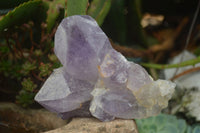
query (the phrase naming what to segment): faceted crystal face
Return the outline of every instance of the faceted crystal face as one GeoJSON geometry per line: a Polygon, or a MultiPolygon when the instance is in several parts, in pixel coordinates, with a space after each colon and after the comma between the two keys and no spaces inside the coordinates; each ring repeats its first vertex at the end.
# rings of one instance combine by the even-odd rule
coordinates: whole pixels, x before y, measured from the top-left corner
{"type": "Polygon", "coordinates": [[[38,94],[36,95],[35,100],[51,111],[59,113],[71,111],[76,109],[80,107],[82,104],[83,103],[92,99],[92,97],[90,93],[92,90],[94,86],[87,82],[83,83],[82,81],[78,80],[81,83],[79,84],[73,84],[78,82],[77,81],[73,79],[70,79],[73,81],[66,80],[64,77],[64,72],[63,68],[57,68],[59,69],[55,69],[54,71],[46,81],[43,86],[40,90],[38,94]],[[79,92],[74,91],[73,89],[71,91],[70,89],[72,88],[78,88],[82,90],[78,90],[79,92]]]}
{"type": "Polygon", "coordinates": [[[89,16],[83,16],[78,15],[64,18],[56,31],[55,38],[55,53],[59,59],[63,66],[63,67],[54,70],[54,71],[46,81],[41,89],[36,96],[35,100],[51,111],[58,113],[58,115],[64,119],[77,116],[93,116],[102,121],[109,121],[118,118],[126,119],[143,118],[158,114],[161,110],[167,106],[168,101],[171,97],[175,87],[175,84],[169,81],[161,80],[154,81],[144,68],[137,64],[127,61],[123,55],[113,49],[107,37],[100,28],[94,19],[89,16]]]}
{"type": "Polygon", "coordinates": [[[67,18],[62,21],[57,30],[55,36],[55,53],[58,57],[61,62],[64,66],[66,72],[78,79],[82,79],[90,81],[94,81],[98,79],[97,70],[98,72],[97,66],[101,60],[108,49],[111,49],[111,46],[106,36],[103,32],[98,26],[95,20],[88,16],[73,16],[68,18],[67,18]]]}
{"type": "Polygon", "coordinates": [[[112,49],[112,50],[109,51],[105,56],[102,63],[101,64],[99,68],[99,75],[101,79],[102,77],[103,82],[107,88],[112,88],[124,86],[127,81],[128,77],[128,73],[127,71],[129,67],[129,64],[127,60],[118,52],[112,49]]]}
{"type": "Polygon", "coordinates": [[[127,83],[127,87],[133,91],[135,91],[139,89],[146,84],[147,84],[153,81],[151,77],[146,71],[146,70],[139,65],[132,62],[129,63],[130,67],[128,70],[129,76],[128,74],[128,79],[129,79],[127,83]]]}

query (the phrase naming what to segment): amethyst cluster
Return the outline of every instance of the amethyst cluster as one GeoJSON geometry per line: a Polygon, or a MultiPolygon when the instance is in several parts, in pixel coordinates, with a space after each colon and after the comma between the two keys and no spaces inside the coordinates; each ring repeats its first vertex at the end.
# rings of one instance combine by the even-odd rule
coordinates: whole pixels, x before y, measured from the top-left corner
{"type": "Polygon", "coordinates": [[[127,61],[124,56],[112,48],[108,38],[98,25],[95,20],[88,16],[84,15],[84,16],[77,15],[63,19],[56,32],[55,37],[55,53],[62,64],[64,66],[55,70],[46,81],[35,97],[35,100],[49,110],[58,113],[58,115],[64,119],[77,116],[93,116],[103,121],[109,121],[118,118],[126,119],[143,118],[158,114],[164,108],[168,106],[168,101],[171,97],[175,87],[175,84],[169,81],[161,80],[154,81],[148,73],[140,65],[127,61]]]}

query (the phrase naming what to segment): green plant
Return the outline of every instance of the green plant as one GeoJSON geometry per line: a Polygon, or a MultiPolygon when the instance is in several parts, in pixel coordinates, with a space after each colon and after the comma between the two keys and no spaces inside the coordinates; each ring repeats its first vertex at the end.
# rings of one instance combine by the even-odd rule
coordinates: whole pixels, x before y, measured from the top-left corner
{"type": "MultiPolygon", "coordinates": [[[[43,34],[39,34],[40,36],[36,35],[38,31],[44,32],[47,30],[41,26],[40,29],[35,27],[35,23],[31,21],[18,27],[14,30],[9,30],[4,34],[5,40],[3,39],[0,40],[0,74],[6,78],[11,79],[18,83],[22,86],[15,86],[14,90],[19,89],[18,94],[16,97],[16,102],[25,107],[33,103],[34,103],[33,99],[37,91],[41,86],[41,85],[47,77],[51,73],[53,69],[60,66],[60,64],[58,60],[53,53],[53,44],[52,46],[53,37],[52,39],[53,34],[51,35],[47,33],[43,34]],[[39,40],[34,39],[34,37],[39,37],[39,40]]],[[[11,89],[9,85],[8,83],[8,88],[11,89]]]]}
{"type": "Polygon", "coordinates": [[[187,132],[188,133],[200,133],[200,125],[196,125],[192,127],[188,127],[187,132]]]}
{"type": "Polygon", "coordinates": [[[111,0],[107,1],[95,0],[89,2],[88,0],[24,0],[20,2],[18,1],[9,1],[10,5],[5,2],[0,2],[0,75],[7,79],[6,81],[12,80],[18,83],[19,86],[14,86],[17,88],[10,88],[9,84],[8,82],[7,88],[15,90],[19,89],[18,90],[16,98],[16,102],[20,104],[24,107],[26,107],[33,103],[34,103],[33,99],[37,91],[38,91],[45,80],[51,73],[53,69],[61,66],[57,58],[53,52],[53,39],[57,24],[65,17],[73,15],[79,15],[94,14],[93,17],[96,17],[101,24],[106,16],[111,5],[111,0]],[[92,8],[96,3],[101,3],[101,6],[95,5],[98,7],[92,8]]]}
{"type": "MultiPolygon", "coordinates": [[[[21,4],[5,15],[0,18],[0,32],[2,32],[8,29],[8,28],[12,28],[15,26],[20,25],[29,21],[29,20],[33,20],[38,23],[39,21],[39,23],[43,21],[45,22],[47,26],[46,30],[49,32],[52,30],[56,23],[56,22],[60,16],[61,18],[73,15],[83,15],[88,14],[95,18],[101,25],[110,8],[111,4],[111,0],[106,1],[104,0],[103,1],[99,0],[94,0],[90,3],[86,0],[67,0],[69,1],[63,0],[51,0],[53,1],[47,0],[31,0],[21,4]]],[[[6,6],[7,4],[6,2],[2,3],[2,4],[6,6]]],[[[14,1],[10,3],[12,3],[15,5],[14,1]]]]}
{"type": "MultiPolygon", "coordinates": [[[[34,13],[35,12],[39,12],[37,11],[43,10],[43,9],[45,5],[41,3],[43,2],[40,0],[36,0],[32,1],[29,1],[21,4],[13,10],[9,12],[4,16],[1,18],[0,23],[0,32],[1,32],[7,28],[11,27],[15,25],[19,25],[23,23],[29,21],[27,20],[33,19],[35,18],[34,13]]],[[[43,14],[39,14],[38,18],[39,17],[40,17],[42,16],[39,16],[43,14]]]]}
{"type": "Polygon", "coordinates": [[[192,65],[194,65],[200,62],[200,56],[197,57],[197,58],[189,60],[176,64],[165,64],[167,65],[157,64],[146,63],[142,63],[140,64],[146,67],[158,69],[164,69],[175,68],[187,66],[192,65]]]}
{"type": "Polygon", "coordinates": [[[37,85],[29,78],[26,79],[23,79],[22,83],[21,81],[22,87],[22,89],[20,91],[18,96],[16,96],[16,99],[17,103],[21,104],[23,107],[26,107],[34,102],[33,101],[32,99],[34,98],[34,91],[37,87],[37,85]]]}
{"type": "Polygon", "coordinates": [[[91,17],[95,18],[99,25],[100,25],[104,22],[103,21],[105,18],[111,6],[111,4],[112,0],[93,0],[90,7],[89,7],[88,11],[88,15],[93,16],[91,17]]]}
{"type": "Polygon", "coordinates": [[[160,115],[144,119],[137,119],[136,122],[139,132],[140,133],[199,133],[200,129],[200,125],[191,126],[187,125],[186,121],[182,119],[177,119],[177,117],[172,115],[162,114],[160,114],[160,115]]]}

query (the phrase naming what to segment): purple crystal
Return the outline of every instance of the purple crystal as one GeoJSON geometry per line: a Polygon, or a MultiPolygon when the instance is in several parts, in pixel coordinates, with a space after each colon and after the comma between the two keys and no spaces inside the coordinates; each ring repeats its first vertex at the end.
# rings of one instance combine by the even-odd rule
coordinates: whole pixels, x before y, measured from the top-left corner
{"type": "Polygon", "coordinates": [[[175,84],[169,81],[161,80],[154,81],[148,73],[140,65],[127,61],[125,57],[112,48],[108,38],[100,28],[94,19],[89,16],[83,16],[77,15],[63,19],[56,32],[55,37],[55,53],[59,59],[63,66],[63,67],[54,70],[54,71],[46,81],[41,89],[36,96],[35,100],[51,111],[58,113],[58,115],[64,119],[77,116],[93,116],[103,121],[109,121],[118,118],[128,119],[139,118],[143,118],[158,114],[161,110],[167,106],[168,101],[171,97],[174,90],[175,84]]]}
{"type": "Polygon", "coordinates": [[[147,84],[153,81],[153,80],[146,71],[146,70],[139,65],[132,62],[129,63],[130,67],[128,71],[129,75],[128,76],[129,81],[128,79],[127,84],[127,88],[131,89],[133,91],[137,90],[146,84],[147,84]]]}
{"type": "Polygon", "coordinates": [[[71,78],[65,79],[63,73],[64,75],[63,67],[61,68],[55,69],[54,71],[46,81],[43,86],[40,90],[38,94],[36,95],[35,100],[39,102],[42,105],[51,111],[55,112],[60,114],[61,113],[72,111],[80,108],[82,105],[84,103],[91,100],[92,98],[92,96],[90,94],[94,87],[93,85],[86,81],[74,80],[74,79],[69,76],[67,76],[71,78]],[[80,90],[74,90],[74,88],[78,88],[80,90]],[[74,84],[78,82],[78,81],[81,83],[79,84],[74,84]]]}
{"type": "Polygon", "coordinates": [[[91,81],[96,81],[98,77],[98,71],[97,67],[103,58],[105,54],[108,50],[112,48],[107,37],[97,24],[95,20],[88,16],[73,16],[67,18],[63,20],[59,26],[55,35],[55,53],[63,65],[65,69],[66,73],[67,72],[75,78],[80,79],[91,81]]]}
{"type": "Polygon", "coordinates": [[[113,49],[106,54],[102,62],[99,67],[99,74],[100,80],[101,78],[103,82],[107,88],[111,88],[120,87],[125,85],[128,79],[128,71],[127,71],[130,66],[129,65],[128,61],[118,52],[113,49]]]}

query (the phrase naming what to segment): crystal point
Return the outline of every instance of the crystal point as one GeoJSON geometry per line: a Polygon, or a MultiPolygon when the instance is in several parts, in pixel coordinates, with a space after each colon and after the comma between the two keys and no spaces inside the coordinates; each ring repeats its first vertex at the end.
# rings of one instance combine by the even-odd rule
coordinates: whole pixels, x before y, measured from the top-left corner
{"type": "Polygon", "coordinates": [[[59,59],[63,66],[55,70],[46,81],[41,89],[36,96],[35,100],[51,111],[58,113],[58,115],[64,119],[77,116],[93,116],[102,121],[110,121],[116,118],[128,119],[143,118],[158,114],[161,110],[167,106],[168,101],[171,97],[175,87],[175,84],[169,81],[161,80],[154,81],[144,68],[139,65],[129,61],[120,53],[113,49],[106,35],[100,28],[94,19],[89,16],[83,16],[78,15],[64,18],[56,31],[55,38],[55,53],[59,59]]]}
{"type": "Polygon", "coordinates": [[[104,33],[100,28],[96,22],[95,20],[88,16],[72,16],[63,20],[60,25],[59,25],[55,35],[55,53],[65,68],[66,73],[67,72],[74,77],[78,79],[82,79],[90,81],[94,81],[98,79],[97,70],[98,72],[97,66],[101,60],[104,56],[108,49],[112,49],[108,39],[104,33]]]}

